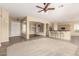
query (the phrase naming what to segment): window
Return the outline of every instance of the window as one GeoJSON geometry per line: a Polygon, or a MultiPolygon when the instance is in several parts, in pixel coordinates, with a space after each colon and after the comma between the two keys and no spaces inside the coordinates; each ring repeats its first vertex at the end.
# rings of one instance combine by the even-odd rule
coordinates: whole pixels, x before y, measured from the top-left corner
{"type": "Polygon", "coordinates": [[[79,24],[74,24],[74,28],[75,32],[79,32],[79,24]]]}

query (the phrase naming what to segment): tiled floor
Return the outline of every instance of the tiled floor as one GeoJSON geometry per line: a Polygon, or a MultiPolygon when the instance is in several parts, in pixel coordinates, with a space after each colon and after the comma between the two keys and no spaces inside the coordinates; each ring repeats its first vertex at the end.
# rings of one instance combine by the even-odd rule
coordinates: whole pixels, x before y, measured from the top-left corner
{"type": "Polygon", "coordinates": [[[69,41],[77,46],[77,49],[75,55],[78,56],[79,56],[79,36],[73,36],[71,39],[73,40],[69,41]]]}
{"type": "MultiPolygon", "coordinates": [[[[6,56],[7,54],[7,47],[8,47],[14,44],[26,41],[29,41],[24,38],[19,36],[15,36],[17,37],[11,37],[9,38],[9,42],[4,42],[0,45],[2,45],[0,48],[0,56],[6,56]]],[[[42,36],[38,36],[36,37],[32,37],[33,38],[29,40],[33,40],[37,39],[37,37],[39,38],[43,37],[42,36]]]]}
{"type": "Polygon", "coordinates": [[[60,55],[61,56],[66,55],[64,56],[71,55],[75,55],[76,49],[77,51],[77,46],[67,41],[59,40],[55,40],[50,38],[40,37],[42,38],[38,37],[34,37],[34,39],[33,37],[31,41],[27,41],[15,44],[9,47],[8,47],[7,51],[7,55],[11,55],[14,56],[12,55],[19,56],[59,56],[60,55]]]}
{"type": "MultiPolygon", "coordinates": [[[[79,37],[72,37],[72,40],[69,42],[68,41],[62,41],[62,40],[54,40],[54,39],[50,39],[50,38],[44,38],[44,37],[40,37],[39,35],[38,37],[34,37],[27,41],[27,40],[21,37],[12,37],[12,38],[10,38],[10,41],[8,45],[9,47],[8,47],[9,49],[7,50],[7,48],[5,47],[6,43],[5,44],[3,44],[3,47],[0,48],[0,55],[3,55],[4,56],[4,55],[13,55],[14,53],[15,55],[19,55],[19,54],[17,54],[17,53],[15,54],[15,52],[17,52],[17,49],[18,49],[19,53],[22,53],[22,55],[48,55],[48,56],[51,56],[51,55],[68,55],[69,54],[69,55],[73,55],[73,53],[74,53],[74,55],[76,55],[79,56],[79,51],[78,51],[79,50],[79,37]],[[35,44],[37,48],[38,47],[39,49],[36,50],[34,49],[33,49],[36,52],[36,51],[39,51],[39,52],[34,54],[33,51],[27,54],[25,53],[26,54],[22,53],[22,49],[24,50],[24,52],[26,52],[27,51],[28,52],[28,50],[26,50],[26,48],[24,47],[23,46],[27,46],[27,44],[29,44],[29,46],[27,47],[28,48],[28,47],[31,47],[30,49],[32,48],[31,44],[28,43],[26,42],[29,42],[32,43],[32,45],[34,45],[35,44]],[[13,50],[10,50],[11,48],[10,47],[13,47],[15,45],[17,47],[17,49],[14,50],[14,49],[13,50]],[[72,48],[69,48],[69,47],[72,47],[72,46],[77,46],[77,49],[75,48],[72,49],[72,48]],[[44,48],[46,45],[49,45],[48,47],[51,49],[44,48]],[[69,49],[67,49],[64,51],[64,48],[63,48],[65,44],[65,48],[69,48],[69,49]],[[54,48],[55,49],[55,48],[58,49],[58,50],[49,50],[54,48]],[[41,49],[41,52],[39,50],[40,50],[41,47],[44,48],[44,49],[41,49]],[[51,45],[53,46],[53,48],[49,47],[49,46],[51,46],[51,45]],[[68,52],[69,50],[73,52],[68,52]],[[51,41],[53,44],[50,44],[51,41]],[[22,49],[20,49],[19,47],[21,47],[22,49]],[[12,53],[9,52],[14,51],[12,53]],[[19,47],[18,46],[17,44],[19,44],[19,47]],[[48,39],[45,41],[45,39],[48,39]],[[22,43],[22,42],[25,42],[25,43],[22,43]],[[49,52],[46,52],[46,51],[49,51],[49,52]],[[65,54],[62,53],[65,52],[65,54]],[[43,39],[42,41],[41,39],[43,39]],[[35,42],[37,42],[36,44],[35,42]],[[59,43],[57,44],[57,42],[59,43]],[[40,45],[40,47],[38,47],[40,45]],[[75,51],[75,49],[77,50],[75,51]],[[73,51],[75,51],[75,53],[73,51]],[[71,46],[68,46],[71,45],[71,46]],[[58,47],[55,47],[58,46],[58,47]],[[32,54],[29,54],[32,53],[32,54]],[[30,41],[30,40],[32,40],[30,41]],[[59,45],[61,45],[59,46],[59,45]],[[61,48],[60,47],[61,46],[61,48]],[[46,49],[44,50],[44,49],[46,49]],[[59,51],[59,50],[61,50],[59,51]],[[7,53],[9,53],[7,54],[7,53]],[[52,40],[52,41],[51,40],[52,40]],[[35,41],[35,42],[34,41],[35,41]],[[34,43],[33,42],[34,42],[34,43]],[[49,43],[48,42],[49,42],[49,43]],[[60,42],[60,43],[59,42],[60,42]],[[64,43],[63,42],[64,42],[64,43]],[[22,43],[22,44],[21,43],[22,43]],[[24,45],[23,44],[24,44],[24,45]],[[41,45],[40,45],[41,44],[41,45]],[[49,45],[50,44],[50,45],[49,45]],[[23,45],[23,46],[22,45],[23,45]],[[45,46],[44,46],[45,45],[45,46]],[[59,48],[58,47],[59,47],[59,48]],[[19,49],[18,48],[19,48],[19,49]],[[74,49],[74,50],[73,49],[74,49]],[[20,50],[21,50],[21,51],[20,50]],[[73,50],[73,51],[72,50],[73,50]],[[63,52],[62,51],[63,51],[63,52]],[[68,52],[68,53],[67,53],[68,52]]],[[[34,46],[33,46],[34,47],[34,46]]],[[[21,55],[21,54],[20,55],[21,55]]]]}
{"type": "Polygon", "coordinates": [[[16,37],[11,37],[9,41],[10,42],[5,42],[1,43],[2,46],[0,48],[0,56],[6,56],[7,54],[7,47],[8,47],[19,42],[25,41],[27,40],[22,37],[18,36],[16,37]]]}

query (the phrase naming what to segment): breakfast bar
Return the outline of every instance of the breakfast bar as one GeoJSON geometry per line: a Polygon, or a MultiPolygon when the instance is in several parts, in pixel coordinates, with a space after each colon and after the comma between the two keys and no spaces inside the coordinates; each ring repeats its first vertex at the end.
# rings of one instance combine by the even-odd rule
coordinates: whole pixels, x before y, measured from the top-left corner
{"type": "Polygon", "coordinates": [[[49,31],[49,37],[56,39],[65,40],[71,40],[71,34],[69,30],[53,30],[49,31]]]}

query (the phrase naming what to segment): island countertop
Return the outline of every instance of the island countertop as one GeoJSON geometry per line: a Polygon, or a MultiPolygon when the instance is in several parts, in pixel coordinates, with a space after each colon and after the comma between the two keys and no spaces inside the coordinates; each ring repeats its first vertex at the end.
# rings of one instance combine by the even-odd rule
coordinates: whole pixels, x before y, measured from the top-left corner
{"type": "Polygon", "coordinates": [[[49,31],[49,37],[51,37],[64,40],[71,40],[71,31],[69,30],[53,30],[49,31]]]}

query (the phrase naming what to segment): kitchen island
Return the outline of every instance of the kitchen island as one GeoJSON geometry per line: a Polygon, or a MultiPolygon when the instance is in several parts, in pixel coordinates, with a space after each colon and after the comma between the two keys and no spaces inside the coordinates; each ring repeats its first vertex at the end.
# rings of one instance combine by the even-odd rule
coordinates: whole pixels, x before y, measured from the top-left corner
{"type": "Polygon", "coordinates": [[[67,40],[71,40],[71,34],[70,30],[53,30],[49,31],[49,37],[56,39],[67,40]]]}

